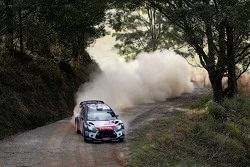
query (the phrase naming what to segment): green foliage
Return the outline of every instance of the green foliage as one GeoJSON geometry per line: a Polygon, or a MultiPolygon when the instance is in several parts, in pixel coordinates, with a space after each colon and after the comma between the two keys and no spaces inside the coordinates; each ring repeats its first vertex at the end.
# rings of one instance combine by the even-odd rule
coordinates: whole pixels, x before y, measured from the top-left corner
{"type": "MultiPolygon", "coordinates": [[[[84,0],[75,0],[71,1],[65,0],[60,1],[56,0],[40,0],[36,1],[28,0],[14,0],[11,6],[11,11],[13,14],[12,20],[13,26],[13,42],[16,50],[20,50],[22,52],[30,53],[33,55],[37,55],[52,58],[56,57],[62,59],[76,59],[80,56],[82,56],[85,49],[97,38],[104,35],[105,32],[103,23],[105,18],[105,12],[108,7],[110,0],[99,1],[95,0],[90,1],[84,0]]],[[[6,38],[6,30],[8,26],[5,20],[9,19],[6,14],[7,11],[5,7],[6,3],[0,3],[0,14],[2,19],[0,21],[0,39],[6,38]]],[[[0,41],[0,43],[4,43],[5,41],[0,41]]]]}

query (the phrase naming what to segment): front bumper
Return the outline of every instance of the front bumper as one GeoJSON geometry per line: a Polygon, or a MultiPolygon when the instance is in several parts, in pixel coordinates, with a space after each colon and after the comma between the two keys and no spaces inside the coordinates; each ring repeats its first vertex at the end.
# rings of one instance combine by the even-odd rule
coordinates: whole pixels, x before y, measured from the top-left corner
{"type": "Polygon", "coordinates": [[[90,131],[86,131],[85,134],[86,139],[94,141],[118,141],[125,138],[125,132],[123,128],[122,130],[118,131],[100,131],[94,132],[90,131]]]}

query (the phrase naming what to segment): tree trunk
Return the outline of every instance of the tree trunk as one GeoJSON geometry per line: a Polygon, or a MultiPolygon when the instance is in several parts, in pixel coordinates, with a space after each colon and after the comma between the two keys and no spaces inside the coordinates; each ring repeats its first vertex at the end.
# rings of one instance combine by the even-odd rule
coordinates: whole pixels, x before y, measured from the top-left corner
{"type": "Polygon", "coordinates": [[[236,71],[235,64],[236,64],[235,60],[235,56],[234,39],[234,31],[232,26],[230,26],[227,22],[226,26],[227,42],[227,61],[228,79],[228,86],[227,90],[226,95],[228,98],[233,98],[235,94],[236,92],[237,94],[237,86],[236,71]]]}
{"type": "Polygon", "coordinates": [[[31,34],[28,33],[26,39],[26,49],[32,51],[33,53],[34,49],[34,42],[32,37],[31,34]]]}
{"type": "Polygon", "coordinates": [[[224,100],[223,90],[222,85],[222,75],[217,73],[215,74],[211,74],[210,72],[209,76],[210,80],[213,90],[213,97],[215,102],[221,104],[224,100]]]}
{"type": "Polygon", "coordinates": [[[19,26],[19,34],[20,48],[20,55],[22,55],[24,51],[23,40],[23,34],[22,19],[22,10],[20,7],[18,12],[19,26]]]}
{"type": "Polygon", "coordinates": [[[13,31],[14,33],[13,26],[13,0],[6,0],[4,1],[5,5],[5,15],[6,13],[5,18],[6,29],[5,38],[5,44],[6,50],[8,55],[14,55],[14,51],[13,36],[13,31]]]}
{"type": "Polygon", "coordinates": [[[233,63],[229,63],[228,66],[228,90],[226,94],[227,97],[229,98],[233,98],[237,92],[237,84],[235,70],[235,65],[233,63]]]}

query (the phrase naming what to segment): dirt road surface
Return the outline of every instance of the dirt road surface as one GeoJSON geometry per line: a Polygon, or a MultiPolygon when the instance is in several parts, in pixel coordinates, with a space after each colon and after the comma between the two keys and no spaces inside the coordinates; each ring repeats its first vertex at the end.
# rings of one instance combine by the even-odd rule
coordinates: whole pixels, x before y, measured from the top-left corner
{"type": "Polygon", "coordinates": [[[170,110],[193,101],[203,95],[208,90],[200,89],[196,89],[192,94],[186,94],[174,99],[169,99],[165,102],[139,105],[125,110],[120,114],[120,118],[126,123],[127,133],[128,139],[123,143],[105,143],[99,144],[85,143],[82,136],[75,133],[74,127],[70,122],[70,118],[42,127],[14,136],[5,139],[0,142],[0,167],[31,167],[29,166],[47,167],[107,167],[126,166],[126,158],[129,153],[128,149],[129,139],[129,134],[137,127],[161,116],[163,110],[170,110]]]}

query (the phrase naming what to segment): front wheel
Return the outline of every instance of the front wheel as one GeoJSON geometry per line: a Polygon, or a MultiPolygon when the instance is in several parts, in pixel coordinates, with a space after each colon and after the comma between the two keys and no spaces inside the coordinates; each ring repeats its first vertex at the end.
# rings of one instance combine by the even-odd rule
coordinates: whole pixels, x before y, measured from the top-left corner
{"type": "Polygon", "coordinates": [[[82,133],[84,140],[84,142],[89,143],[90,141],[91,140],[87,138],[85,134],[85,128],[83,126],[83,132],[82,133]]]}
{"type": "Polygon", "coordinates": [[[121,138],[120,137],[119,142],[124,142],[125,138],[121,138]]]}

